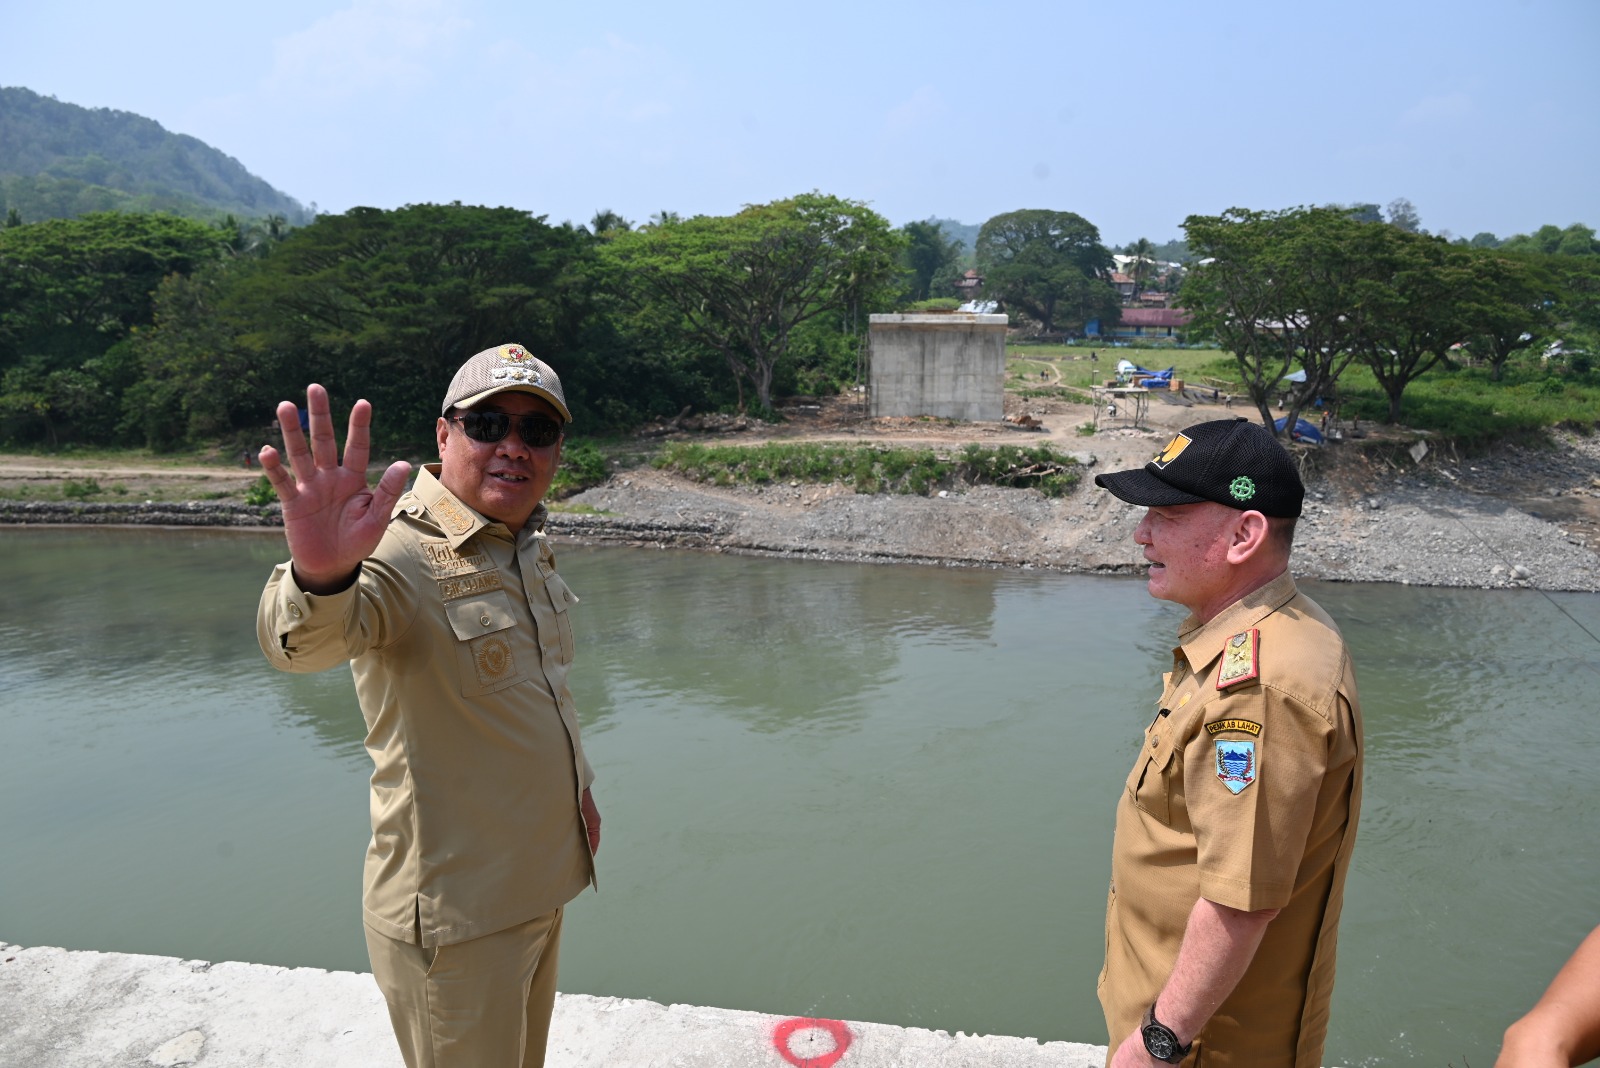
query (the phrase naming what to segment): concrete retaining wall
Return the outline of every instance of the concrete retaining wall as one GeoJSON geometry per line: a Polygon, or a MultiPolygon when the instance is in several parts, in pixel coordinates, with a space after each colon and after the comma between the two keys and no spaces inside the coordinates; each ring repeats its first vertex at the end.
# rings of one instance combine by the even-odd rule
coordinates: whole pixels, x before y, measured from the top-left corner
{"type": "Polygon", "coordinates": [[[869,316],[871,416],[875,417],[898,416],[927,416],[975,421],[1000,421],[1003,415],[1007,315],[952,313],[948,314],[878,314],[869,316]]]}
{"type": "MultiPolygon", "coordinates": [[[[381,996],[369,974],[43,948],[24,948],[0,943],[0,1066],[55,1068],[108,1065],[229,1068],[403,1068],[381,996]]],[[[643,1068],[663,1065],[707,1068],[978,1068],[1097,1068],[1104,1063],[1105,1047],[1007,1037],[982,1037],[870,1023],[836,1021],[563,993],[557,999],[547,1063],[550,1068],[643,1068]]]]}

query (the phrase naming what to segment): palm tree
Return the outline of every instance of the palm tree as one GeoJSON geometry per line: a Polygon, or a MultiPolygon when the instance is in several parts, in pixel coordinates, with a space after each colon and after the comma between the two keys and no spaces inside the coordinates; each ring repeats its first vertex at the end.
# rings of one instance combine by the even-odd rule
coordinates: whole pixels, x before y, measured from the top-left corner
{"type": "Polygon", "coordinates": [[[1134,282],[1133,298],[1137,300],[1144,287],[1144,283],[1153,271],[1155,264],[1153,257],[1154,246],[1147,238],[1141,237],[1129,247],[1129,253],[1133,258],[1129,272],[1134,282]]]}

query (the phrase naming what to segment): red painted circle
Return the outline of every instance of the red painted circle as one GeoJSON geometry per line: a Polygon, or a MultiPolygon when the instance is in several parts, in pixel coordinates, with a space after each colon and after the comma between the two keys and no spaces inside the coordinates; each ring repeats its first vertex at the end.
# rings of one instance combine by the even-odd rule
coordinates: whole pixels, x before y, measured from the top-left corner
{"type": "Polygon", "coordinates": [[[774,1046],[782,1058],[796,1068],[831,1068],[842,1058],[849,1047],[853,1037],[847,1025],[840,1021],[810,1018],[791,1018],[780,1023],[775,1029],[773,1037],[774,1046]],[[818,1029],[826,1031],[833,1038],[834,1046],[831,1051],[810,1057],[799,1056],[792,1051],[789,1044],[795,1032],[808,1029],[818,1029]]]}

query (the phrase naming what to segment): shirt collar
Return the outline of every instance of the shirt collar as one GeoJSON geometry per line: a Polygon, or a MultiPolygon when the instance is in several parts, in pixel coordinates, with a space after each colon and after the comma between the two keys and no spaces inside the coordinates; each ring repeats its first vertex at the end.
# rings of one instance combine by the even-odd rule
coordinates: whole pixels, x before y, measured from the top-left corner
{"type": "Polygon", "coordinates": [[[1244,596],[1206,623],[1198,623],[1191,615],[1179,629],[1180,650],[1194,672],[1199,674],[1220,655],[1227,640],[1234,635],[1250,628],[1283,606],[1297,594],[1297,588],[1291,574],[1287,570],[1276,578],[1244,596]]]}
{"type": "MultiPolygon", "coordinates": [[[[483,515],[462,501],[442,485],[438,478],[441,465],[437,463],[420,465],[412,492],[444,534],[453,550],[458,548],[482,529],[510,534],[504,524],[483,515]]],[[[541,501],[523,528],[541,538],[548,513],[548,508],[541,501]]]]}

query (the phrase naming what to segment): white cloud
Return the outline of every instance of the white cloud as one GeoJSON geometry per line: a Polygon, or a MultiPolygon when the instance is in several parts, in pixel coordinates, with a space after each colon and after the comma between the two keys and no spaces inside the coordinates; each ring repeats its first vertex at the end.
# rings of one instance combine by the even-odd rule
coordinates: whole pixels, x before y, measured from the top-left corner
{"type": "Polygon", "coordinates": [[[1452,121],[1470,116],[1473,111],[1473,100],[1463,91],[1424,98],[1400,115],[1400,124],[1409,126],[1428,125],[1443,121],[1452,121]]]}
{"type": "Polygon", "coordinates": [[[375,93],[415,92],[431,83],[437,64],[451,53],[455,41],[473,25],[459,14],[457,0],[355,0],[351,6],[324,17],[306,28],[274,42],[274,64],[265,81],[268,91],[285,95],[305,95],[325,99],[375,93]]]}

